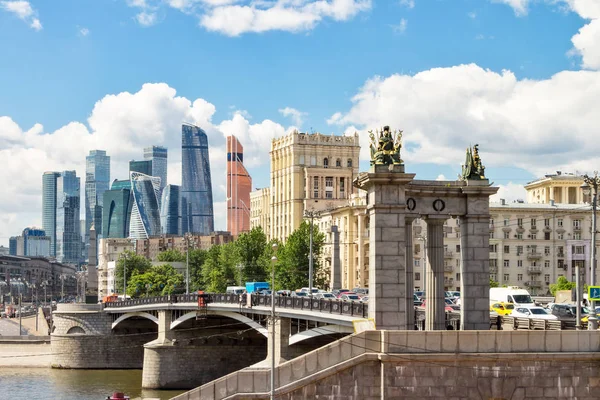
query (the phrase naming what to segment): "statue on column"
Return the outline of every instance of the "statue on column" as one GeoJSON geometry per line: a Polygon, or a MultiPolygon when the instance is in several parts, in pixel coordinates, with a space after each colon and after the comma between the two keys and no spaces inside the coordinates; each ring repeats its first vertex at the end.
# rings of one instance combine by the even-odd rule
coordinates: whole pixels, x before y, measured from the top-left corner
{"type": "Polygon", "coordinates": [[[485,176],[485,168],[482,163],[478,151],[478,144],[475,144],[472,149],[468,147],[466,151],[466,160],[463,166],[461,180],[483,180],[487,179],[485,176]]]}
{"type": "Polygon", "coordinates": [[[403,160],[400,157],[400,153],[402,146],[402,135],[403,131],[390,131],[390,126],[384,126],[381,131],[377,130],[374,134],[373,131],[369,131],[371,160],[370,165],[399,165],[403,164],[403,160]]]}

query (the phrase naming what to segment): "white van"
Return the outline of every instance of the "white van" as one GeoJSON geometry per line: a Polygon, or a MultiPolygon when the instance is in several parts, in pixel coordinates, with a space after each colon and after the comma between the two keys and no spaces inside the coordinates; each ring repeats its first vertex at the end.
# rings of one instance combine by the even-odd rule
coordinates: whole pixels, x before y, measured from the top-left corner
{"type": "Polygon", "coordinates": [[[226,293],[229,294],[241,294],[246,292],[246,287],[244,286],[228,286],[226,289],[226,293]]]}
{"type": "Polygon", "coordinates": [[[508,286],[510,287],[498,288],[490,288],[490,303],[503,302],[513,303],[516,306],[536,306],[532,299],[528,291],[520,288],[516,286],[508,286]]]}

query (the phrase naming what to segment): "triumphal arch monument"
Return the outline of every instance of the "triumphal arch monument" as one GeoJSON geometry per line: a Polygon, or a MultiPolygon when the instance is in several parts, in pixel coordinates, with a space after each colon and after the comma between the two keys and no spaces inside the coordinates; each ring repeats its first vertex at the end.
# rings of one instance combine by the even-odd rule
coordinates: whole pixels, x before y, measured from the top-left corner
{"type": "Polygon", "coordinates": [[[374,319],[377,329],[399,330],[414,329],[412,233],[412,222],[417,218],[421,218],[427,223],[426,308],[426,330],[445,330],[444,261],[444,222],[449,218],[458,218],[461,238],[461,330],[489,330],[489,197],[497,192],[498,187],[492,187],[486,178],[477,145],[467,149],[466,159],[460,178],[455,181],[437,181],[415,180],[415,174],[406,173],[404,163],[401,157],[402,131],[392,131],[386,126],[380,131],[370,132],[371,163],[369,172],[360,173],[354,181],[355,186],[366,191],[368,198],[367,212],[370,218],[369,289],[369,317],[374,319]]]}

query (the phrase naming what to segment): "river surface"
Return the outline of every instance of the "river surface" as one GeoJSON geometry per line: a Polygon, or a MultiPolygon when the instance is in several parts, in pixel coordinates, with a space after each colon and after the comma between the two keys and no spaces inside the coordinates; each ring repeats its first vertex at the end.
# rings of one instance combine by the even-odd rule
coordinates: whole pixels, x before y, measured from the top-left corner
{"type": "Polygon", "coordinates": [[[64,370],[40,368],[11,368],[1,367],[0,372],[0,399],[66,400],[104,400],[115,391],[123,392],[133,400],[148,399],[156,399],[165,400],[184,392],[183,391],[141,390],[142,370],[64,370]]]}

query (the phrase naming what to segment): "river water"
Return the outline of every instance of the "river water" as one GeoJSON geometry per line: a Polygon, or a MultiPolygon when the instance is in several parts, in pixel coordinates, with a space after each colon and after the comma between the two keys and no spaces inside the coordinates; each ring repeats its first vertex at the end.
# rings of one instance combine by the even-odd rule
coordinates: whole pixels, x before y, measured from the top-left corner
{"type": "Polygon", "coordinates": [[[141,390],[142,370],[66,370],[39,368],[11,368],[1,367],[0,372],[0,399],[17,399],[54,400],[104,400],[115,391],[123,392],[132,399],[155,399],[166,400],[183,392],[184,391],[141,390]]]}

